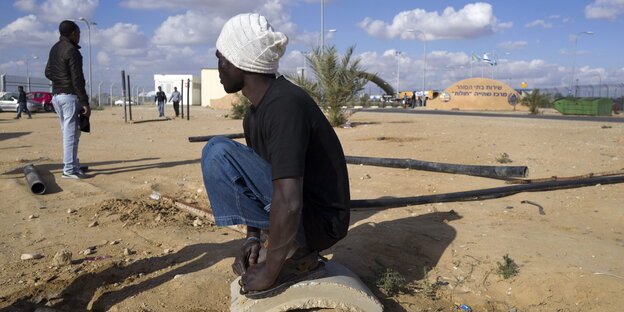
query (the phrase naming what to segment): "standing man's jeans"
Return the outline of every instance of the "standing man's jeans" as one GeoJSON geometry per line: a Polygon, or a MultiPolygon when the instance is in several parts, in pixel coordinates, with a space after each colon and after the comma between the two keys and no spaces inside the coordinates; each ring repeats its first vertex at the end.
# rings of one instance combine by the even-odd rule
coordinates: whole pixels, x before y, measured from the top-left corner
{"type": "Polygon", "coordinates": [[[175,116],[178,117],[179,115],[179,101],[173,101],[173,107],[175,112],[175,116]]]}
{"type": "Polygon", "coordinates": [[[63,159],[64,165],[63,173],[76,173],[80,172],[80,164],[77,156],[79,140],[81,134],[79,124],[79,114],[81,113],[82,107],[77,100],[77,96],[72,94],[58,94],[53,96],[52,102],[56,112],[60,119],[60,124],[63,137],[63,147],[64,155],[63,159]]]}
{"type": "Polygon", "coordinates": [[[163,117],[165,116],[164,113],[164,101],[158,101],[158,107],[159,117],[163,117]]]}
{"type": "Polygon", "coordinates": [[[21,118],[21,115],[23,111],[27,114],[30,119],[31,117],[31,113],[28,108],[26,103],[22,104],[18,104],[18,109],[17,116],[16,116],[18,119],[21,118]]]}

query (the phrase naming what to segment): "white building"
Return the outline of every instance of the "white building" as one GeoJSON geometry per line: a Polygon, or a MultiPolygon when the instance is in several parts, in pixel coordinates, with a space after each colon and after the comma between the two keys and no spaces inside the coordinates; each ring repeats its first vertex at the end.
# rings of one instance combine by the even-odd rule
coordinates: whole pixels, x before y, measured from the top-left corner
{"type": "Polygon", "coordinates": [[[199,77],[191,75],[154,75],[154,90],[157,91],[159,86],[160,86],[167,96],[168,100],[172,93],[175,86],[182,95],[182,104],[186,105],[187,101],[187,86],[190,79],[190,84],[189,91],[190,95],[188,99],[191,105],[201,105],[201,81],[199,77]]]}

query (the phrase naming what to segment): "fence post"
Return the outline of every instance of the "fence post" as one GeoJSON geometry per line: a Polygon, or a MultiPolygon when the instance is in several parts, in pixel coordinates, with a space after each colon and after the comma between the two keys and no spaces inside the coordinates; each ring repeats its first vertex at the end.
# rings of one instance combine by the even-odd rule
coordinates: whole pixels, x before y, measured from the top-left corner
{"type": "MultiPolygon", "coordinates": [[[[184,81],[182,78],[181,82],[180,89],[181,96],[182,98],[180,102],[181,116],[182,119],[184,119],[184,98],[186,98],[182,95],[184,95],[184,81]]],[[[187,95],[188,97],[188,94],[187,95]]]]}
{"type": "Polygon", "coordinates": [[[130,76],[131,75],[127,75],[127,79],[128,97],[128,102],[129,118],[132,122],[132,111],[131,106],[132,108],[131,99],[132,101],[131,93],[130,76]]]}
{"type": "Polygon", "coordinates": [[[122,90],[123,98],[122,96],[123,101],[124,115],[124,119],[127,124],[126,100],[126,89],[125,72],[123,69],[121,72],[121,80],[122,90]]]}
{"type": "Polygon", "coordinates": [[[189,78],[187,81],[187,120],[190,120],[190,86],[191,83],[189,78]]]}

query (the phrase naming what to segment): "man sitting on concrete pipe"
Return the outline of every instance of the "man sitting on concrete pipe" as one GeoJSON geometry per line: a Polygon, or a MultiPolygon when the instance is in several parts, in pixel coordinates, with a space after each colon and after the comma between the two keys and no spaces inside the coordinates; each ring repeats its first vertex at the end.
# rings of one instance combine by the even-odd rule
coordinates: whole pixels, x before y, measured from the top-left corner
{"type": "Polygon", "coordinates": [[[243,124],[247,146],[223,137],[214,137],[203,147],[201,163],[204,182],[217,225],[224,226],[243,224],[247,226],[247,236],[232,266],[235,273],[240,275],[241,293],[252,299],[273,296],[299,281],[321,277],[324,273],[324,264],[319,258],[319,251],[327,249],[346,236],[349,222],[349,187],[347,170],[342,147],[333,129],[316,103],[304,90],[277,74],[279,58],[284,54],[288,39],[283,33],[275,31],[263,16],[256,14],[241,14],[231,18],[224,26],[216,43],[219,76],[226,93],[242,92],[252,103],[244,119],[243,124]],[[260,235],[262,231],[268,231],[268,241],[263,245],[260,235]]]}

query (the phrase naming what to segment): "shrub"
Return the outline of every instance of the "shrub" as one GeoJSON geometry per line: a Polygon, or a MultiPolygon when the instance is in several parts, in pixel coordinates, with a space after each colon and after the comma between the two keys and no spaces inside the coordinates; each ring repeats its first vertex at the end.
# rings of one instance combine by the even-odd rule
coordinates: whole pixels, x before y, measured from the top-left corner
{"type": "Polygon", "coordinates": [[[241,92],[236,93],[238,99],[232,103],[231,115],[229,116],[233,119],[241,119],[244,117],[248,110],[251,105],[252,105],[249,99],[245,97],[241,92]]]}

